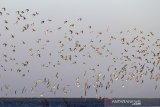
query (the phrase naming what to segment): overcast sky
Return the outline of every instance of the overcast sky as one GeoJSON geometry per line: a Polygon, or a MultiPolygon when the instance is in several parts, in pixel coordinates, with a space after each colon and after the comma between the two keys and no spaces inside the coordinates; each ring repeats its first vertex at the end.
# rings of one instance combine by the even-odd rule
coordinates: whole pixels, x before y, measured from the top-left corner
{"type": "MultiPolygon", "coordinates": [[[[93,26],[93,31],[98,32],[105,32],[109,29],[110,35],[116,35],[120,32],[129,30],[135,28],[142,31],[146,34],[153,31],[157,38],[160,38],[160,25],[159,21],[160,17],[160,0],[13,0],[0,0],[0,8],[5,7],[7,12],[11,13],[10,17],[6,18],[11,22],[14,22],[16,18],[15,11],[20,10],[30,9],[30,13],[38,11],[39,16],[34,19],[28,15],[29,19],[28,22],[33,20],[37,23],[43,20],[52,19],[54,24],[50,23],[43,26],[37,25],[36,29],[47,29],[53,27],[54,30],[59,27],[64,27],[63,23],[66,19],[70,23],[77,23],[77,30],[82,29],[87,32],[88,26],[91,25],[93,26]],[[82,23],[77,22],[77,18],[82,18],[82,23]]],[[[94,74],[93,72],[87,76],[83,77],[84,72],[98,63],[103,64],[98,70],[105,75],[104,69],[107,69],[103,65],[109,65],[110,61],[103,60],[103,58],[93,54],[94,58],[91,60],[87,60],[89,64],[84,67],[80,64],[73,66],[68,63],[63,63],[58,67],[54,69],[50,68],[45,69],[38,66],[51,60],[49,57],[43,57],[39,60],[37,57],[31,58],[27,50],[31,48],[35,51],[41,48],[46,43],[42,43],[39,45],[35,45],[35,41],[39,38],[42,38],[42,42],[45,42],[47,40],[56,41],[63,40],[63,36],[58,36],[63,34],[68,31],[65,28],[62,32],[55,31],[54,36],[47,37],[43,37],[42,32],[38,30],[36,34],[34,34],[31,32],[23,33],[19,31],[19,27],[15,27],[12,25],[8,25],[12,31],[8,32],[3,29],[4,25],[3,20],[7,17],[0,18],[0,33],[2,34],[0,42],[0,50],[5,50],[0,52],[1,58],[5,54],[12,56],[9,49],[1,45],[5,42],[9,44],[15,44],[17,47],[16,53],[13,55],[19,63],[25,62],[27,59],[31,64],[26,68],[22,68],[27,77],[21,77],[22,73],[9,72],[4,72],[2,67],[0,70],[0,87],[5,87],[5,83],[9,86],[12,91],[7,91],[9,97],[39,97],[39,94],[44,92],[46,97],[79,97],[84,96],[83,88],[84,82],[88,80],[88,84],[92,84],[93,80],[91,79],[94,74]],[[61,89],[68,84],[71,85],[68,89],[70,89],[70,93],[66,95],[59,91],[54,95],[54,94],[47,93],[48,91],[45,85],[40,85],[36,90],[34,94],[30,92],[32,86],[34,86],[34,82],[39,79],[43,80],[45,77],[50,79],[51,83],[57,85],[59,82],[61,89]],[[75,81],[77,77],[79,77],[82,85],[79,88],[74,86],[76,84],[72,81],[75,81]],[[9,35],[14,33],[15,37],[15,41],[4,35],[9,35]],[[22,48],[19,41],[23,41],[24,39],[26,42],[26,46],[22,48]],[[24,86],[29,91],[22,95],[21,92],[24,86]],[[55,75],[58,70],[59,74],[58,76],[64,80],[59,79],[57,81],[55,75]],[[27,69],[31,69],[31,73],[26,73],[27,69]],[[17,90],[17,95],[15,95],[13,90],[17,90]]],[[[99,94],[105,97],[145,97],[149,98],[156,97],[160,97],[160,81],[156,82],[150,79],[146,75],[145,81],[143,85],[139,84],[138,85],[131,81],[124,83],[120,81],[115,81],[112,87],[106,91],[105,89],[100,89],[99,94]],[[159,85],[155,92],[155,84],[159,85]],[[126,85],[122,89],[122,84],[126,85]]],[[[47,44],[45,52],[41,51],[42,56],[47,56],[50,51],[51,53],[54,49],[57,53],[60,49],[56,49],[59,45],[55,43],[53,49],[51,44],[47,44]]],[[[88,36],[86,38],[82,37],[77,37],[76,39],[84,43],[88,43],[87,40],[93,39],[89,36],[89,33],[83,33],[88,36]]],[[[5,65],[8,70],[12,67],[15,67],[12,62],[5,64],[3,57],[0,61],[1,65],[5,65]]],[[[88,92],[87,97],[96,97],[96,94],[93,88],[88,92]]],[[[118,48],[116,41],[112,48],[113,51],[117,50],[117,57],[119,52],[118,48]]],[[[0,97],[5,97],[5,91],[0,92],[0,97]]],[[[54,59],[55,63],[58,59],[58,55],[56,52],[54,59]]],[[[97,41],[94,46],[100,46],[97,41]]],[[[72,44],[68,44],[66,48],[73,45],[72,44]]],[[[109,74],[106,74],[108,77],[109,78],[109,74]]],[[[135,35],[138,33],[132,33],[135,35]]],[[[80,60],[82,61],[80,56],[80,60]]]]}

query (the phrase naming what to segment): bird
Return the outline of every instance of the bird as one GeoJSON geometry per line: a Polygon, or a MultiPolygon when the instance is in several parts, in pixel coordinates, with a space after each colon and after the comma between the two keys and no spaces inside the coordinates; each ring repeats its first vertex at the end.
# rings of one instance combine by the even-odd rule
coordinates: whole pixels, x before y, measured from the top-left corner
{"type": "Polygon", "coordinates": [[[9,30],[10,29],[6,26],[5,25],[5,30],[9,30]]]}
{"type": "Polygon", "coordinates": [[[44,21],[41,21],[41,25],[42,24],[46,21],[42,20],[44,21]]]}
{"type": "Polygon", "coordinates": [[[69,21],[65,20],[64,23],[65,24],[69,21]]]}
{"type": "Polygon", "coordinates": [[[29,12],[29,9],[26,9],[27,12],[29,12]]]}
{"type": "Polygon", "coordinates": [[[82,18],[78,18],[78,21],[82,21],[82,18]]]}
{"type": "Polygon", "coordinates": [[[4,10],[2,11],[6,11],[6,8],[5,7],[1,8],[4,10]]]}
{"type": "Polygon", "coordinates": [[[15,35],[11,34],[11,37],[14,38],[14,36],[15,35]]]}
{"type": "MultiPolygon", "coordinates": [[[[138,28],[126,29],[128,30],[122,29],[117,32],[110,33],[108,25],[107,32],[91,28],[94,26],[92,24],[88,25],[87,23],[82,26],[81,23],[84,19],[83,17],[79,17],[72,21],[66,20],[61,20],[62,24],[58,26],[58,23],[55,18],[53,24],[52,19],[46,18],[42,19],[42,14],[37,11],[33,11],[29,8],[22,10],[16,10],[13,14],[7,13],[6,8],[3,8],[0,12],[0,16],[5,17],[0,19],[3,23],[0,29],[0,42],[1,40],[0,48],[2,48],[0,55],[2,57],[0,69],[4,72],[0,75],[0,79],[2,79],[3,75],[8,76],[6,74],[10,72],[16,75],[18,79],[21,78],[20,81],[25,83],[29,76],[31,76],[29,82],[33,82],[33,86],[26,85],[21,87],[17,87],[17,89],[13,89],[12,86],[2,86],[1,91],[5,96],[5,93],[8,97],[11,91],[15,96],[20,96],[25,93],[33,95],[37,95],[39,97],[44,97],[49,92],[54,96],[57,92],[61,92],[66,95],[71,91],[77,90],[79,93],[82,89],[82,95],[86,97],[89,96],[88,92],[93,89],[95,90],[94,95],[99,99],[103,97],[100,94],[107,92],[113,93],[112,88],[117,82],[121,82],[120,86],[124,89],[124,88],[128,86],[127,81],[133,81],[139,85],[143,85],[145,82],[145,78],[151,81],[159,82],[160,78],[159,74],[157,70],[160,70],[160,57],[159,46],[160,40],[155,33],[151,31],[147,34],[142,30],[138,30],[138,28]],[[69,74],[69,79],[72,83],[66,86],[62,83],[66,81],[65,80],[64,76],[68,76],[69,74]],[[7,18],[9,14],[14,17],[12,20],[7,18]],[[36,18],[37,14],[40,19],[38,23],[36,18]],[[47,90],[41,90],[40,86],[42,87],[47,90]],[[9,90],[4,93],[4,89],[9,90]],[[54,75],[50,75],[53,71],[54,75]],[[62,74],[66,72],[66,75],[62,75],[62,74]],[[12,22],[15,27],[12,27],[12,22]],[[64,69],[66,65],[68,68],[64,69]],[[104,89],[104,92],[100,91],[104,89]],[[74,69],[80,67],[79,69],[74,69]]],[[[158,84],[155,84],[154,88],[157,92],[158,88],[158,84]]]]}

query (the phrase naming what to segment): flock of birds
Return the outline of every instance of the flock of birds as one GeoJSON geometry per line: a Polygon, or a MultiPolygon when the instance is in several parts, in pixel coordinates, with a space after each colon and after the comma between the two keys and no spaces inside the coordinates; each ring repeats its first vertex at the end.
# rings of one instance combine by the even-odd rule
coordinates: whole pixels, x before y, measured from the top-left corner
{"type": "Polygon", "coordinates": [[[0,62],[0,93],[1,97],[16,96],[21,96],[26,93],[32,93],[32,96],[39,88],[38,96],[43,97],[47,96],[47,91],[52,96],[53,96],[61,92],[67,95],[78,89],[83,91],[82,97],[87,97],[90,90],[94,90],[95,94],[97,98],[102,98],[104,94],[102,95],[99,94],[102,89],[109,91],[116,81],[120,81],[121,87],[123,88],[127,86],[127,82],[131,81],[142,86],[146,79],[157,82],[155,84],[154,90],[158,90],[158,83],[160,79],[160,39],[151,32],[146,33],[135,28],[120,32],[116,34],[110,31],[108,26],[105,31],[97,31],[94,29],[94,25],[90,25],[84,26],[82,18],[78,18],[74,21],[66,20],[60,22],[60,26],[55,23],[56,21],[52,19],[42,19],[39,12],[34,12],[29,9],[19,10],[15,12],[10,12],[5,8],[0,8],[0,49],[1,49],[0,54],[1,59],[0,62]],[[12,84],[23,86],[21,89],[16,85],[13,89],[12,84]],[[27,86],[27,81],[32,82],[31,86],[27,86]],[[7,84],[7,78],[8,78],[12,81],[7,84]],[[19,85],[18,81],[24,81],[19,85]],[[33,77],[29,75],[33,73],[33,77]],[[16,77],[13,77],[15,73],[16,77]],[[17,81],[13,81],[17,79],[17,81]]]}

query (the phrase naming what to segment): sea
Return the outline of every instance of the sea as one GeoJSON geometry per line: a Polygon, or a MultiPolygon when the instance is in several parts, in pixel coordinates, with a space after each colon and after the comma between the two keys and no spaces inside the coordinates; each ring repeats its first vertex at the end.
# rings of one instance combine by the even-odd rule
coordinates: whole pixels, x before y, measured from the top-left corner
{"type": "Polygon", "coordinates": [[[100,99],[92,98],[0,98],[0,107],[133,107],[131,106],[138,107],[160,107],[160,98],[126,98],[104,98],[100,99]]]}

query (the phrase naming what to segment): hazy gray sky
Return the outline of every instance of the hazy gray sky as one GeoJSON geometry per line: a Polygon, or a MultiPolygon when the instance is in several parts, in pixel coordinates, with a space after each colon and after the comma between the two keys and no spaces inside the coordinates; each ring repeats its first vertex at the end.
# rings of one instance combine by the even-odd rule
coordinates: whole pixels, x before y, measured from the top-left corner
{"type": "MultiPolygon", "coordinates": [[[[0,54],[2,58],[4,54],[16,58],[16,62],[22,63],[27,60],[30,62],[28,67],[24,68],[20,66],[15,66],[13,62],[4,63],[4,58],[0,59],[0,64],[4,65],[8,71],[11,67],[16,68],[20,67],[24,71],[25,77],[20,76],[24,73],[17,73],[9,71],[4,73],[3,68],[0,69],[0,87],[3,87],[5,90],[5,83],[9,86],[10,91],[7,91],[9,97],[39,97],[40,93],[45,93],[45,97],[79,97],[84,96],[83,87],[84,89],[84,82],[88,81],[92,88],[88,92],[87,97],[96,97],[95,91],[92,84],[96,81],[96,77],[92,78],[92,76],[100,72],[106,75],[106,81],[103,81],[105,85],[109,79],[110,73],[106,74],[106,70],[105,66],[107,66],[112,63],[110,59],[106,61],[103,57],[99,56],[90,50],[89,49],[83,54],[88,54],[88,51],[92,53],[92,59],[82,59],[81,53],[76,53],[80,56],[77,60],[81,63],[74,66],[69,62],[61,61],[61,66],[54,68],[51,67],[42,69],[40,65],[48,63],[48,60],[56,64],[59,59],[59,55],[56,53],[61,49],[58,49],[59,45],[57,42],[60,40],[64,41],[65,46],[64,48],[72,47],[74,43],[69,43],[63,38],[65,34],[68,30],[64,23],[67,19],[69,24],[75,23],[75,31],[85,30],[84,36],[76,37],[82,44],[86,44],[92,39],[96,41],[94,44],[95,46],[100,47],[101,45],[96,40],[96,37],[92,37],[87,29],[90,24],[94,32],[104,32],[101,39],[105,40],[107,36],[113,35],[118,36],[120,31],[125,31],[130,30],[134,28],[144,31],[144,35],[146,35],[152,31],[156,36],[151,43],[155,42],[155,38],[160,38],[160,25],[159,21],[160,17],[160,0],[13,0],[0,0],[0,8],[6,7],[8,13],[11,13],[10,17],[0,17],[0,33],[2,34],[0,42],[0,49],[2,50],[0,54]],[[20,23],[18,27],[13,25],[15,21],[16,17],[14,12],[18,10],[24,10],[29,8],[31,13],[36,11],[40,14],[35,18],[28,15],[29,19],[27,22],[31,22],[33,21],[37,24],[35,29],[41,29],[35,33],[30,32],[22,33],[19,27],[24,25],[24,23],[20,23]],[[34,93],[31,93],[31,87],[34,86],[35,81],[39,79],[43,80],[45,77],[48,78],[53,86],[59,83],[62,90],[63,86],[66,86],[70,92],[68,95],[64,94],[60,91],[57,91],[55,95],[48,92],[46,85],[42,84],[36,88],[34,93]],[[17,46],[16,53],[12,55],[10,48],[5,48],[2,44],[6,41],[9,45],[14,44],[17,46]],[[33,49],[33,54],[37,54],[36,51],[42,49],[40,48],[45,47],[45,51],[40,51],[42,58],[40,59],[35,56],[31,57],[28,50],[31,48],[33,49]],[[8,32],[3,29],[5,25],[4,22],[5,18],[9,21],[9,25],[10,31],[8,32]],[[96,69],[96,72],[92,72],[87,69],[92,68],[98,63],[103,65],[101,67],[96,69]],[[54,23],[49,23],[42,26],[40,24],[41,20],[47,20],[52,19],[54,23]],[[78,76],[81,82],[80,87],[76,87],[74,82],[78,76]],[[48,29],[55,31],[48,34],[50,36],[44,36],[44,30],[48,29]],[[35,42],[39,37],[43,40],[38,46],[35,42]],[[25,94],[21,94],[21,90],[22,90],[25,85],[27,91],[25,94]],[[63,81],[60,79],[56,79],[55,75],[59,71],[59,77],[63,79],[63,81]],[[15,35],[15,39],[13,41],[8,35],[13,34],[15,35]],[[57,27],[65,27],[61,32],[57,31],[57,27]],[[51,59],[47,54],[51,52],[55,55],[51,59]],[[21,42],[21,41],[25,40],[26,44],[23,48],[21,42]],[[47,44],[44,42],[47,40],[53,41],[51,43],[47,44]],[[82,22],[77,22],[77,18],[82,18],[82,22]],[[88,63],[84,66],[82,64],[83,60],[84,60],[88,63]],[[83,77],[84,73],[88,70],[86,77],[83,77]],[[17,90],[17,95],[15,95],[13,90],[17,90]],[[30,73],[26,73],[28,69],[31,69],[30,73]],[[107,30],[107,28],[109,33],[105,33],[107,30]],[[67,87],[68,83],[70,86],[67,87]]],[[[99,94],[103,97],[160,97],[160,81],[156,82],[153,80],[149,80],[149,76],[145,76],[143,85],[137,84],[132,81],[129,81],[125,83],[120,81],[114,81],[113,86],[106,91],[105,89],[99,89],[99,94]],[[154,89],[156,83],[158,86],[157,90],[154,89]],[[126,85],[122,88],[122,84],[126,85]]],[[[115,52],[115,56],[119,56],[120,50],[120,44],[115,41],[110,49],[115,52]]],[[[132,31],[131,30],[131,34],[127,34],[125,35],[130,41],[129,35],[136,35],[140,34],[132,31]]],[[[0,92],[0,97],[5,97],[5,91],[0,92]]],[[[66,55],[71,54],[67,51],[64,51],[66,55]]],[[[130,54],[135,51],[130,48],[131,52],[130,54]]],[[[121,66],[117,63],[117,67],[121,66]]],[[[157,53],[159,48],[156,48],[157,53]]],[[[160,72],[160,71],[156,71],[156,73],[160,72]]]]}
{"type": "Polygon", "coordinates": [[[21,9],[28,8],[37,10],[49,17],[59,18],[63,19],[79,17],[83,17],[86,20],[92,23],[99,24],[109,24],[114,27],[116,26],[121,27],[127,27],[137,26],[144,29],[154,30],[159,28],[160,25],[158,25],[158,19],[160,19],[159,8],[160,1],[158,0],[153,0],[155,1],[149,0],[103,0],[99,1],[95,0],[66,0],[68,1],[60,0],[46,0],[48,1],[40,0],[26,0],[28,1],[15,0],[14,2],[9,0],[1,0],[1,4],[0,4],[2,7],[8,5],[6,6],[10,9],[21,9]],[[95,21],[97,22],[99,23],[95,23],[95,21]]]}

